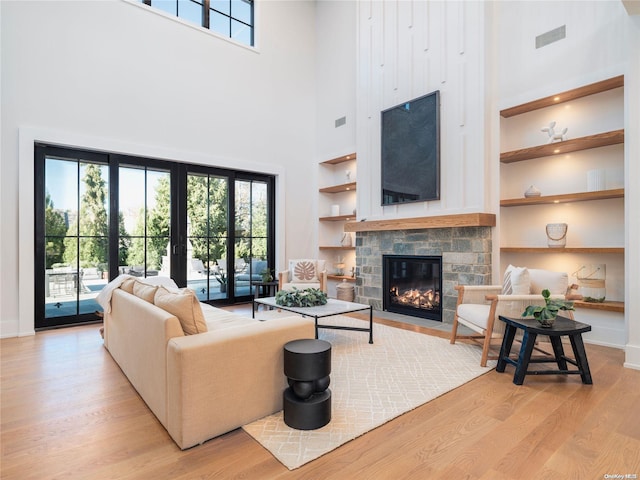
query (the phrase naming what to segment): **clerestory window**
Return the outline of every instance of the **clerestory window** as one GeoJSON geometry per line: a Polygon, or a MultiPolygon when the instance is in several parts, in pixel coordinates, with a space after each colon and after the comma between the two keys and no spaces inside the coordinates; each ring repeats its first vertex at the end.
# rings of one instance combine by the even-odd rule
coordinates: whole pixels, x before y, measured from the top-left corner
{"type": "Polygon", "coordinates": [[[143,3],[190,22],[196,24],[249,46],[254,46],[254,0],[139,0],[143,3]]]}

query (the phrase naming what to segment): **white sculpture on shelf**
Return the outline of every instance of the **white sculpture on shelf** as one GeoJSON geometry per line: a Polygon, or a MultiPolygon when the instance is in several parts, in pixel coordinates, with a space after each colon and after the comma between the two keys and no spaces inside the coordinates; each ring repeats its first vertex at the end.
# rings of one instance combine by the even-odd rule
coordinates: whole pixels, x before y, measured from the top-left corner
{"type": "Polygon", "coordinates": [[[556,121],[551,121],[548,127],[544,127],[540,130],[548,133],[549,138],[548,143],[552,143],[558,141],[562,141],[566,140],[565,136],[568,130],[568,127],[566,127],[560,132],[556,132],[555,129],[556,121]]]}

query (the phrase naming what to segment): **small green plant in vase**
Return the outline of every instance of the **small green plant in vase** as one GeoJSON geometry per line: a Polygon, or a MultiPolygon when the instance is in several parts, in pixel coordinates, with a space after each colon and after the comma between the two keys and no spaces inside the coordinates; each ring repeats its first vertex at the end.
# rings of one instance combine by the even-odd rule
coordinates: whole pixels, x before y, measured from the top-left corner
{"type": "Polygon", "coordinates": [[[265,268],[261,273],[262,282],[267,283],[273,281],[274,279],[275,270],[273,269],[265,268]]]}
{"type": "Polygon", "coordinates": [[[539,322],[542,327],[552,327],[559,312],[560,311],[575,310],[573,302],[551,299],[550,290],[546,289],[541,292],[545,302],[545,306],[533,305],[528,305],[522,315],[524,317],[528,317],[532,316],[539,322]]]}

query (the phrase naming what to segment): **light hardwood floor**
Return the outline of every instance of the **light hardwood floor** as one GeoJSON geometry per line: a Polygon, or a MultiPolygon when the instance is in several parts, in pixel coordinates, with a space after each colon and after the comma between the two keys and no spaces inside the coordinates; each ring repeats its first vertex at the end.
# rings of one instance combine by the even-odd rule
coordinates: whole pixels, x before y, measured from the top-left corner
{"type": "MultiPolygon", "coordinates": [[[[123,375],[102,344],[97,325],[40,332],[36,336],[1,340],[1,479],[7,479],[257,479],[571,479],[602,479],[609,475],[640,475],[640,371],[622,368],[622,350],[586,345],[594,382],[592,386],[582,385],[579,376],[528,376],[523,386],[512,385],[513,367],[508,366],[505,374],[490,372],[346,444],[297,470],[289,471],[240,428],[187,451],[180,451],[123,375]]],[[[426,330],[410,325],[412,331],[426,330]]],[[[392,326],[395,322],[379,320],[392,326]]]]}

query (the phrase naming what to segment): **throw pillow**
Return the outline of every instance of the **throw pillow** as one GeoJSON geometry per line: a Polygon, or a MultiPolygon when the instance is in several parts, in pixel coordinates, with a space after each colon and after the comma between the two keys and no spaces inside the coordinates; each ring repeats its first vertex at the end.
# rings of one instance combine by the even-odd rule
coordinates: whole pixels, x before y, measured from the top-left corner
{"type": "Polygon", "coordinates": [[[124,280],[120,286],[120,288],[128,293],[133,294],[133,287],[136,280],[133,278],[129,278],[125,280],[124,280]]]}
{"type": "Polygon", "coordinates": [[[567,293],[568,285],[568,274],[565,272],[558,272],[540,269],[530,269],[531,289],[531,293],[540,294],[544,289],[548,289],[552,295],[563,295],[567,293]]]}
{"type": "Polygon", "coordinates": [[[133,294],[138,297],[150,303],[154,303],[154,297],[158,288],[157,286],[151,286],[139,281],[135,280],[133,283],[133,294]]]}
{"type": "Polygon", "coordinates": [[[180,322],[185,335],[189,335],[207,332],[207,327],[200,303],[194,291],[187,288],[177,291],[171,291],[163,286],[159,286],[155,294],[154,303],[157,306],[177,317],[180,322]]]}
{"type": "Polygon", "coordinates": [[[162,285],[169,288],[173,288],[177,289],[178,287],[174,280],[168,277],[158,276],[154,277],[128,278],[121,283],[120,288],[125,291],[129,293],[133,294],[133,286],[136,281],[147,285],[158,286],[162,285]]]}
{"type": "Polygon", "coordinates": [[[524,267],[516,267],[510,264],[505,271],[503,283],[503,289],[502,293],[505,295],[524,295],[530,293],[530,278],[528,269],[524,267]]]}
{"type": "Polygon", "coordinates": [[[289,269],[292,277],[292,282],[299,283],[316,283],[319,281],[316,267],[316,260],[302,259],[304,260],[291,260],[289,269]]]}

